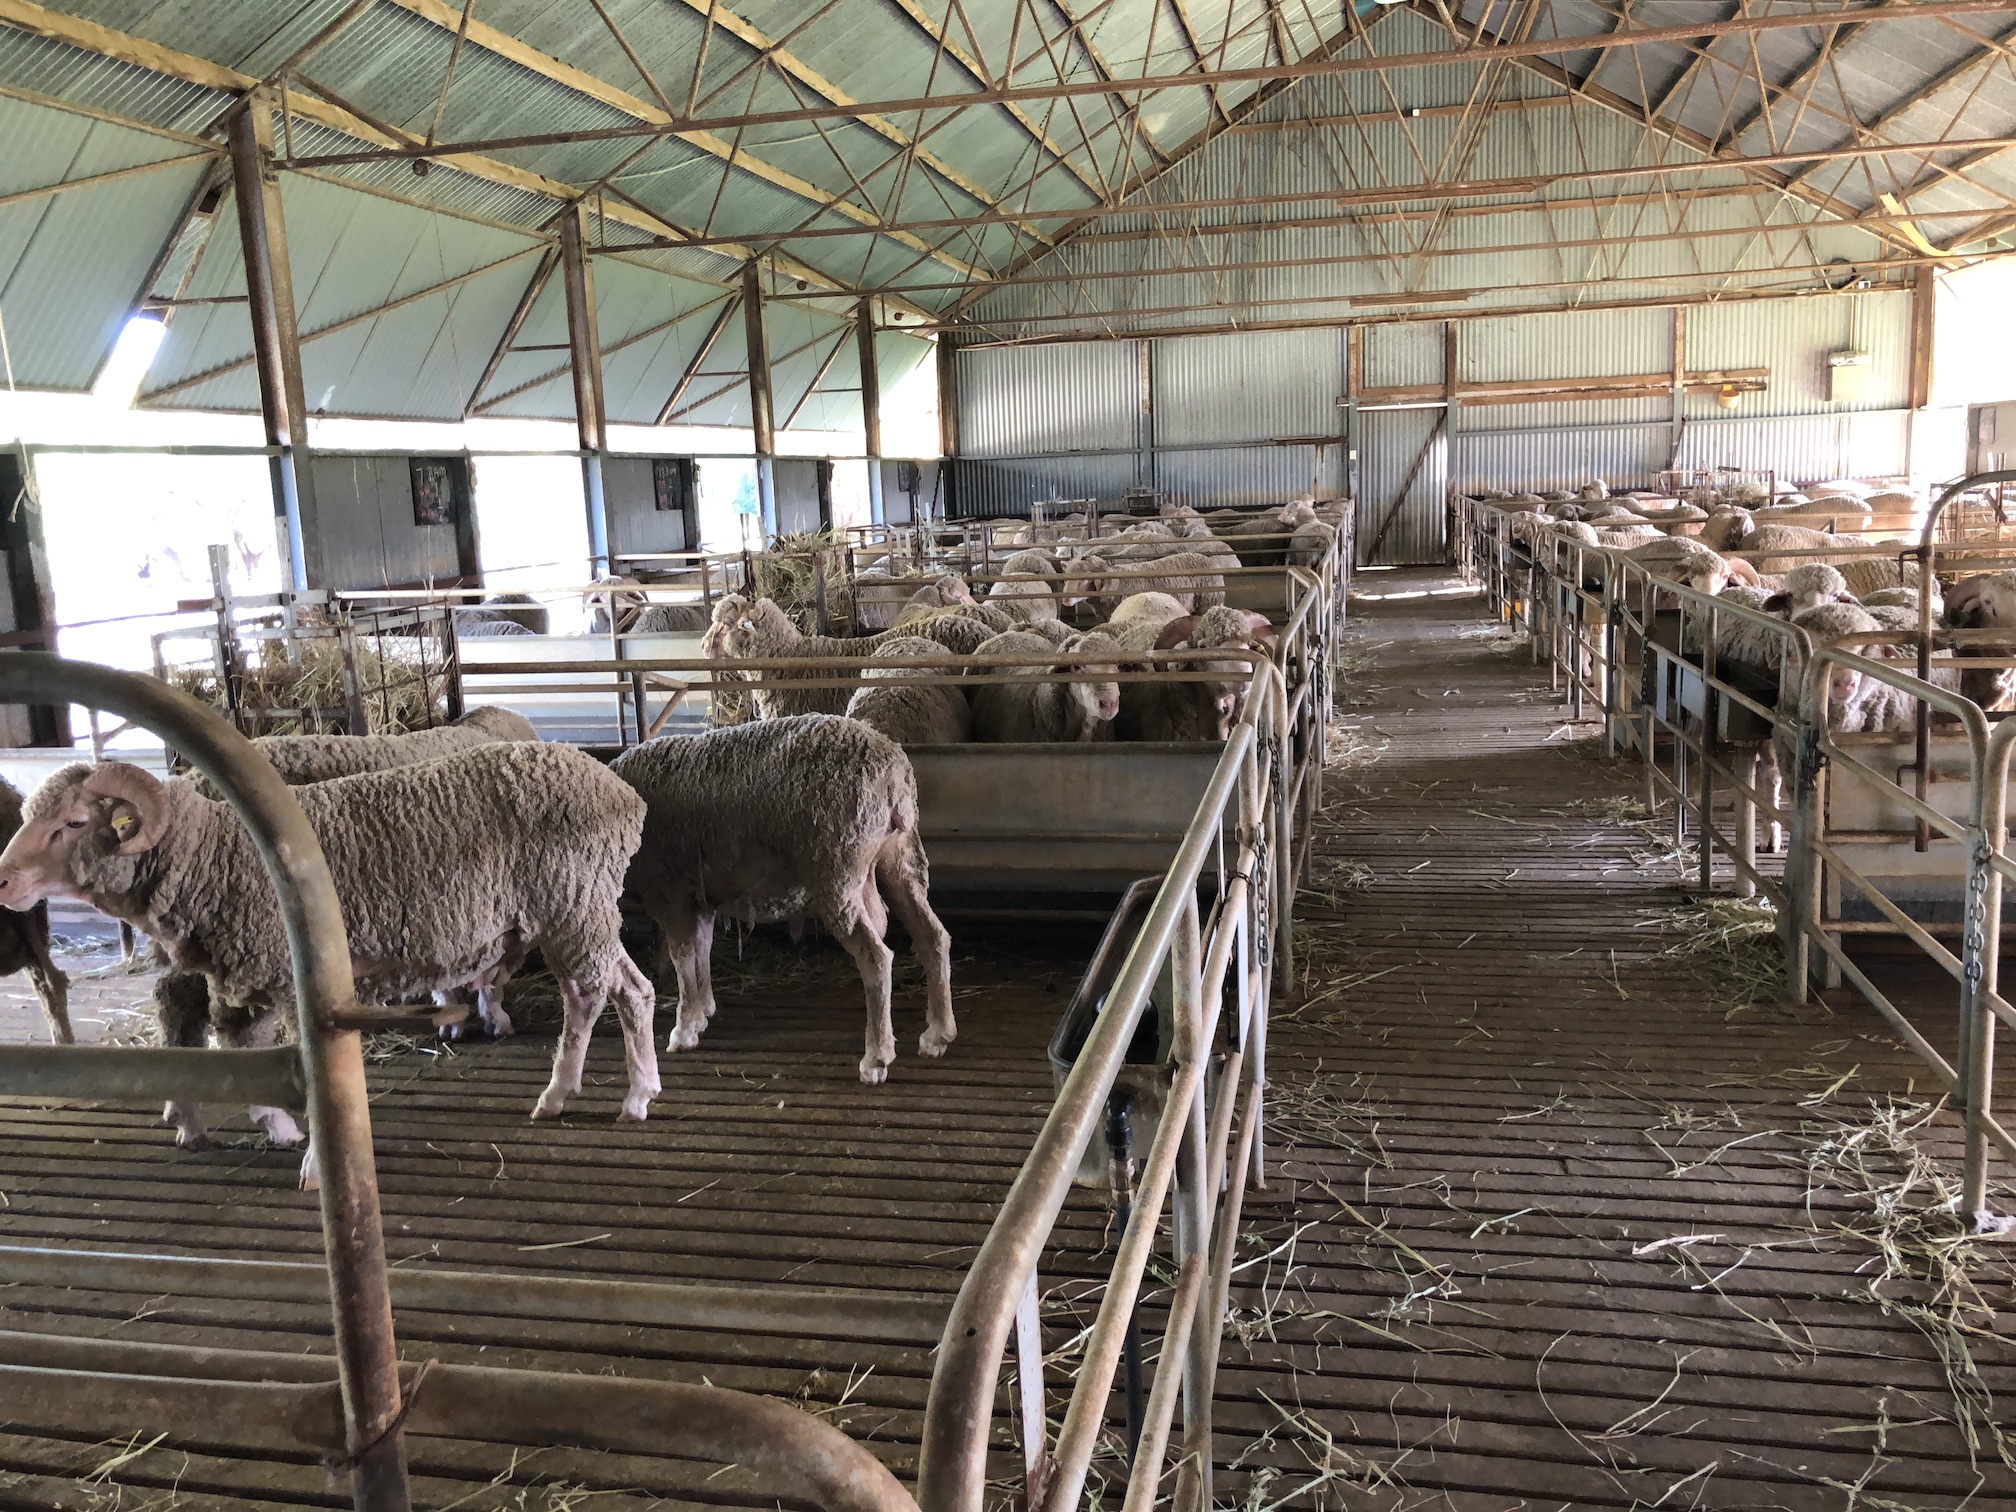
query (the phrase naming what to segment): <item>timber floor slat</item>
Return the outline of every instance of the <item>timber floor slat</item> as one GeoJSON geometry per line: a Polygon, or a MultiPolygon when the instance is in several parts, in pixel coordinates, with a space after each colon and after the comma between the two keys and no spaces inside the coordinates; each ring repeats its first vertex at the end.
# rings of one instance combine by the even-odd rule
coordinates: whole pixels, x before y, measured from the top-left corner
{"type": "MultiPolygon", "coordinates": [[[[1852,994],[1795,1008],[1769,982],[1769,945],[1684,953],[1723,919],[1698,903],[1696,854],[1676,847],[1670,815],[1643,816],[1641,769],[1601,759],[1596,724],[1569,724],[1546,676],[1445,577],[1365,573],[1358,580],[1338,744],[1301,915],[1302,991],[1276,1011],[1270,1056],[1276,1201],[1248,1206],[1248,1269],[1218,1380],[1218,1500],[1350,1508],[2016,1508],[2016,1445],[1997,1441],[2016,1426],[2015,1272],[1997,1245],[1971,1246],[1976,1306],[1954,1309],[1964,1335],[1936,1320],[1951,1297],[1918,1276],[1884,1275],[1878,1236],[1949,1240],[1958,1222],[1935,1211],[1901,1228],[1875,1218],[1876,1193],[1903,1169],[1872,1108],[1924,1105],[1931,1077],[1852,994]],[[1841,1162],[1859,1148],[1875,1177],[1867,1182],[1841,1162]]],[[[1912,1019],[1950,1054],[1952,999],[1930,980],[1912,998],[1912,1019]]],[[[1913,1113],[1915,1145],[1957,1178],[1955,1121],[1913,1113]]]]}

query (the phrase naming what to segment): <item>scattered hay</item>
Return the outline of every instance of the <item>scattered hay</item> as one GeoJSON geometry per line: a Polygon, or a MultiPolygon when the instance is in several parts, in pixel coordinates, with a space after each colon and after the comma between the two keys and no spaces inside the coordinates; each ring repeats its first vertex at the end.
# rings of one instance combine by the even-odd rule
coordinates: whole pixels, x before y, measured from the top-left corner
{"type": "Polygon", "coordinates": [[[1300,907],[1312,904],[1334,910],[1343,909],[1346,895],[1367,892],[1376,880],[1376,874],[1370,866],[1362,862],[1338,858],[1319,858],[1314,866],[1312,879],[1300,889],[1300,907]]]}
{"type": "Polygon", "coordinates": [[[1455,632],[1457,639],[1479,645],[1484,649],[1494,653],[1508,656],[1516,652],[1532,652],[1533,638],[1529,632],[1511,630],[1497,623],[1463,626],[1455,632]]]}
{"type": "MultiPolygon", "coordinates": [[[[240,701],[258,735],[321,733],[347,728],[348,708],[344,663],[339,641],[331,634],[308,635],[294,641],[299,660],[289,662],[285,644],[277,639],[257,642],[257,661],[247,668],[240,701]],[[302,712],[261,717],[262,709],[284,709],[302,712]]],[[[420,637],[358,636],[354,640],[356,679],[370,734],[396,734],[432,726],[445,720],[445,708],[431,693],[440,682],[441,651],[420,637]],[[428,649],[427,669],[421,666],[422,647],[428,649]]],[[[170,666],[165,673],[168,684],[220,710],[229,706],[214,664],[170,666]]]]}
{"type": "Polygon", "coordinates": [[[1681,937],[1658,953],[1660,958],[1683,964],[1710,995],[1738,1010],[1782,999],[1785,989],[1784,954],[1777,934],[1778,918],[1775,906],[1766,897],[1745,898],[1715,896],[1640,924],[1678,933],[1681,937]]]}
{"type": "Polygon", "coordinates": [[[1325,769],[1333,771],[1367,767],[1381,759],[1390,746],[1390,741],[1373,738],[1367,727],[1353,728],[1334,723],[1325,736],[1325,769]]]}

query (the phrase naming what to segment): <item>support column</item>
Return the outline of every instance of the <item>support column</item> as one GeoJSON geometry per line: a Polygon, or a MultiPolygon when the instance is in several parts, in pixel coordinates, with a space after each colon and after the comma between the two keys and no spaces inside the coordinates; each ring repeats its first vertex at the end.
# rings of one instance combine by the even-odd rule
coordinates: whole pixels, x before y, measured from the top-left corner
{"type": "Polygon", "coordinates": [[[1138,383],[1137,486],[1153,490],[1156,484],[1155,469],[1154,393],[1153,384],[1153,341],[1143,336],[1137,343],[1138,383]]]}
{"type": "Polygon", "coordinates": [[[881,402],[872,298],[863,298],[857,303],[855,316],[860,375],[860,390],[868,480],[871,524],[886,524],[882,472],[881,402]]]}
{"type": "Polygon", "coordinates": [[[1443,388],[1444,405],[1443,418],[1445,445],[1445,493],[1456,485],[1459,473],[1458,422],[1458,402],[1456,394],[1459,383],[1459,323],[1452,319],[1445,323],[1443,363],[1444,367],[1443,388]]]}
{"type": "Polygon", "coordinates": [[[601,356],[591,262],[585,253],[585,206],[576,203],[562,212],[559,223],[562,274],[568,325],[570,366],[582,466],[591,578],[612,571],[602,465],[606,444],[606,423],[601,356]]]}
{"type": "Polygon", "coordinates": [[[287,586],[296,591],[325,587],[319,518],[315,502],[293,290],[278,177],[275,169],[270,99],[255,92],[230,116],[227,127],[265,440],[275,450],[269,461],[277,529],[287,586]]]}
{"type": "Polygon", "coordinates": [[[1669,469],[1679,469],[1684,428],[1687,362],[1686,351],[1686,308],[1676,305],[1672,312],[1670,445],[1669,469]]]}
{"type": "Polygon", "coordinates": [[[943,520],[956,505],[957,472],[954,462],[959,450],[957,351],[946,332],[941,331],[937,337],[935,361],[938,395],[941,462],[937,492],[939,500],[938,515],[943,520]]]}
{"type": "Polygon", "coordinates": [[[1917,269],[1912,293],[1908,406],[1906,438],[1906,474],[1916,477],[1916,440],[1925,409],[1929,406],[1934,376],[1937,269],[1929,264],[1917,269]]]}
{"type": "Polygon", "coordinates": [[[775,538],[778,528],[774,472],[774,410],[763,308],[764,302],[759,263],[752,259],[744,265],[742,276],[742,297],[749,378],[761,524],[765,545],[775,538]]]}

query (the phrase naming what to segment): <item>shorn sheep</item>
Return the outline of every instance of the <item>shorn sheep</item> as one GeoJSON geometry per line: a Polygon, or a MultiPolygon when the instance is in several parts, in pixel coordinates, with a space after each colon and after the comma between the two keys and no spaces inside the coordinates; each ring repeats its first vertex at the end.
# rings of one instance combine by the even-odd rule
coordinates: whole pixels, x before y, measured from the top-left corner
{"type": "MultiPolygon", "coordinates": [[[[866,725],[899,744],[953,744],[968,741],[971,731],[971,712],[965,693],[954,685],[916,683],[915,677],[949,675],[945,669],[910,671],[878,668],[862,672],[872,682],[852,692],[845,715],[866,725]]],[[[884,658],[949,660],[952,654],[942,644],[919,637],[892,637],[877,648],[877,655],[884,658]]]]}
{"type": "MultiPolygon", "coordinates": [[[[551,1078],[532,1115],[553,1118],[578,1089],[590,1027],[613,994],[629,1052],[629,1083],[621,1117],[642,1120],[660,1085],[650,1037],[653,989],[620,947],[617,899],[645,822],[643,800],[594,760],[562,746],[514,742],[480,747],[421,764],[303,786],[296,795],[323,849],[341,902],[355,973],[364,990],[392,1002],[463,987],[501,986],[536,948],[557,979],[567,1012],[551,1078]]],[[[79,897],[152,937],[180,970],[203,973],[223,1013],[217,1038],[233,1047],[270,1042],[293,999],[293,975],[278,908],[250,836],[228,807],[180,779],[164,782],[134,765],[69,765],[48,779],[26,804],[22,829],[0,855],[0,905],[28,910],[49,896],[79,897]]],[[[301,1132],[283,1109],[254,1109],[253,1117],[277,1143],[297,1143],[301,1132]]],[[[169,1105],[181,1143],[198,1145],[204,1136],[194,1107],[169,1105]]]]}
{"type": "MultiPolygon", "coordinates": [[[[49,914],[46,902],[38,902],[24,912],[0,912],[0,977],[25,971],[48,1023],[52,1043],[68,1045],[75,1041],[68,1014],[68,976],[55,966],[51,953],[49,914]]],[[[24,796],[6,780],[0,778],[0,845],[12,840],[21,827],[24,796]]]]}
{"type": "Polygon", "coordinates": [[[1115,680],[1040,682],[1030,680],[1051,671],[1066,672],[1087,667],[1073,657],[1087,652],[1102,658],[1087,669],[1112,678],[1122,646],[1111,635],[1094,631],[1075,636],[1061,648],[1026,632],[1009,632],[990,639],[975,654],[980,658],[1011,655],[1053,656],[1054,663],[1018,668],[975,669],[983,676],[972,689],[973,739],[993,743],[1081,743],[1108,737],[1120,706],[1120,684],[1115,680]]]}
{"type": "Polygon", "coordinates": [[[693,1049],[715,1009],[709,959],[717,914],[763,923],[813,914],[853,958],[866,990],[867,1022],[859,1075],[866,1083],[882,1083],[896,1054],[891,1016],[892,954],[882,939],[892,910],[908,931],[925,976],[928,1020],[918,1047],[925,1056],[942,1055],[957,1035],[950,992],[950,939],[928,902],[928,863],[918,832],[915,774],[898,745],[856,721],[809,714],[645,743],[619,756],[610,769],[642,794],[648,808],[643,841],[629,874],[630,891],[660,928],[662,949],[679,978],[679,1010],[669,1049],[693,1049]]]}

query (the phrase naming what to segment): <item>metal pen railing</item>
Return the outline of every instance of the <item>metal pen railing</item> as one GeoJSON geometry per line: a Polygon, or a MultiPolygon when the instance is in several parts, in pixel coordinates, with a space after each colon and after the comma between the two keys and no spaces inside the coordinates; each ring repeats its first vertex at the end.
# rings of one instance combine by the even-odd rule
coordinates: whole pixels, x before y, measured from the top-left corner
{"type": "MultiPolygon", "coordinates": [[[[1927,595],[1938,510],[1972,480],[1962,480],[1934,506],[1917,550],[1921,612],[1918,632],[1867,632],[1820,644],[1791,623],[1654,576],[1625,555],[1557,535],[1535,540],[1530,571],[1544,581],[1532,601],[1574,606],[1546,637],[1549,659],[1604,667],[1607,676],[1584,680],[1570,666],[1570,685],[1588,692],[1604,721],[1607,752],[1631,751],[1644,767],[1648,810],[1670,803],[1676,844],[1693,838],[1703,892],[1717,885],[1716,860],[1727,858],[1739,893],[1765,895],[1777,909],[1791,997],[1847,982],[1873,1007],[1953,1098],[1963,1125],[1962,1201],[1968,1212],[1984,1210],[1990,1147],[2016,1159],[2016,1144],[1992,1114],[1995,1020],[2016,1024],[2016,1010],[1998,993],[2001,882],[2016,875],[2007,839],[2007,787],[2016,721],[1994,725],[1974,701],[1933,679],[1959,671],[2013,665],[1993,632],[1933,632],[1927,595]],[[1950,1057],[1848,949],[1850,938],[1878,935],[1904,940],[1956,985],[1958,1005],[1950,1057]],[[1909,899],[1891,896],[1879,871],[1885,849],[1921,853],[1941,846],[1952,859],[1918,866],[1910,876],[1946,879],[1959,893],[1961,918],[1950,924],[1913,914],[1909,899]],[[1874,733],[1845,733],[1833,716],[1831,682],[1838,669],[1906,695],[1915,711],[1908,724],[1874,733]],[[1773,878],[1757,864],[1757,818],[1790,827],[1783,877],[1773,878]],[[1751,680],[1723,653],[1727,630],[1742,625],[1753,655],[1751,680]],[[1759,639],[1783,668],[1773,689],[1755,680],[1759,639]],[[1790,800],[1764,791],[1759,772],[1767,763],[1792,785],[1790,800]],[[1941,788],[1966,803],[1958,815],[1932,801],[1936,757],[1941,788]],[[1735,834],[1718,827],[1716,805],[1725,795],[1735,801],[1735,834]],[[1989,655],[1934,655],[1941,634],[1961,651],[1986,641],[1989,655]],[[1871,647],[1913,658],[1912,669],[1871,647]]],[[[1504,512],[1482,509],[1475,530],[1481,578],[1504,614],[1523,587],[1504,547],[1511,535],[1504,512]]]]}
{"type": "MultiPolygon", "coordinates": [[[[1081,1498],[1165,1207],[1170,1213],[1176,1279],[1124,1504],[1132,1512],[1146,1512],[1158,1499],[1179,1401],[1184,1413],[1174,1499],[1179,1512],[1211,1506],[1211,1401],[1243,1194],[1248,1177],[1264,1182],[1262,1130],[1267,1006],[1289,924],[1292,878],[1284,864],[1295,843],[1283,759],[1289,700],[1277,669],[1264,669],[1134,944],[959,1294],[943,1335],[926,1414],[917,1496],[929,1512],[981,1512],[996,1386],[1011,1332],[1034,1318],[1037,1269],[1086,1145],[1099,1129],[1135,1031],[1164,972],[1171,977],[1174,1044],[1168,1099],[1133,1190],[1131,1210],[1055,1443],[1024,1444],[1032,1510],[1072,1512],[1081,1498]],[[1215,871],[1217,897],[1207,910],[1198,895],[1208,871],[1215,871]]],[[[1025,1434],[1046,1419],[1025,1411],[1025,1434]]]]}

